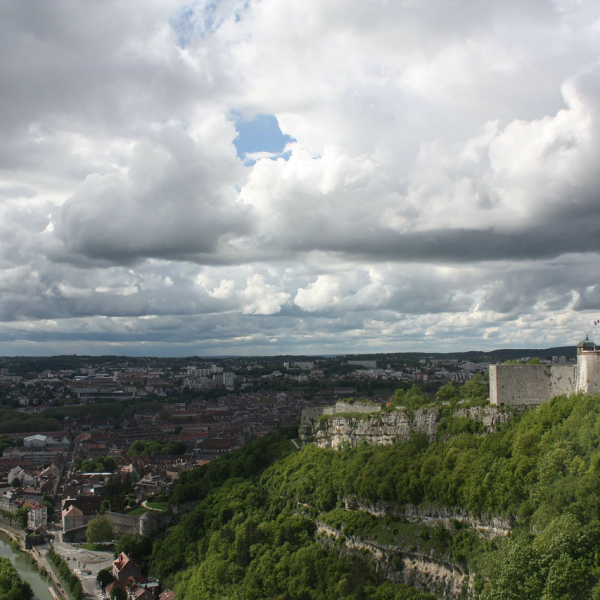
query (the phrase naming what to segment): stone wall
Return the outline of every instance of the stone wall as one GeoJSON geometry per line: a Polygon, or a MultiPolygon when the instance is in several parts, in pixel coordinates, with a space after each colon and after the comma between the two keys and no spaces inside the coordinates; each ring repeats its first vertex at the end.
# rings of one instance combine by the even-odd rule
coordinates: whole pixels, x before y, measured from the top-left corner
{"type": "Polygon", "coordinates": [[[112,524],[115,535],[120,536],[125,534],[138,535],[138,517],[107,511],[105,514],[112,524]]]}
{"type": "Polygon", "coordinates": [[[113,530],[116,536],[127,534],[145,536],[152,536],[162,528],[167,526],[172,522],[173,516],[167,513],[159,513],[155,511],[148,511],[138,516],[133,516],[107,511],[106,514],[113,526],[113,530]]]}
{"type": "Polygon", "coordinates": [[[359,400],[354,402],[346,401],[338,401],[334,406],[323,408],[323,414],[328,415],[344,413],[355,413],[364,414],[379,413],[382,409],[381,405],[376,404],[369,402],[362,402],[359,400]]]}
{"type": "Polygon", "coordinates": [[[529,406],[541,404],[558,395],[569,395],[575,393],[577,378],[577,367],[573,365],[514,365],[489,365],[490,403],[496,405],[506,405],[529,406]]]}

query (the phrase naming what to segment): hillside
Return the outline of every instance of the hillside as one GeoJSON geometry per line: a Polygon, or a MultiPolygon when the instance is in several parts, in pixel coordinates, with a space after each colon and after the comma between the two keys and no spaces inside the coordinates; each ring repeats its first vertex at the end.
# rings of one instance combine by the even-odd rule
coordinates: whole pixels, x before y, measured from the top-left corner
{"type": "Polygon", "coordinates": [[[173,502],[196,502],[194,509],[153,549],[152,568],[176,587],[178,598],[311,599],[469,597],[483,599],[576,599],[600,597],[600,398],[589,396],[562,397],[513,417],[499,432],[488,434],[449,431],[432,443],[425,434],[415,434],[407,441],[384,446],[362,445],[334,450],[308,445],[296,452],[288,439],[295,434],[290,431],[259,440],[182,478],[174,491],[173,502]],[[402,582],[421,588],[405,587],[402,582]]]}

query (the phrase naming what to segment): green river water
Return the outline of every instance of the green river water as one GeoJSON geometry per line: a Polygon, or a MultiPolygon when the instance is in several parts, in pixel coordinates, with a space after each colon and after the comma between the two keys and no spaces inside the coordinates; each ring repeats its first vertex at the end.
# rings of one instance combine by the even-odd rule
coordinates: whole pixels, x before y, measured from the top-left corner
{"type": "Polygon", "coordinates": [[[50,583],[43,579],[37,572],[34,567],[23,553],[15,553],[10,546],[10,538],[5,534],[0,532],[0,556],[9,558],[17,570],[22,579],[29,583],[33,590],[35,600],[53,600],[48,590],[50,583]]]}

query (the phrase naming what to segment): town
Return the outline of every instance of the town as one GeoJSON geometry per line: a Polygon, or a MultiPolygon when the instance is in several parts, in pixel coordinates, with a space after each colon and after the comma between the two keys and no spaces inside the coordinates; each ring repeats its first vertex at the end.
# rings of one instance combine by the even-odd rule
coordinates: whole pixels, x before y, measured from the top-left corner
{"type": "MultiPolygon", "coordinates": [[[[52,593],[55,598],[123,598],[172,600],[175,595],[127,553],[128,543],[161,536],[186,507],[169,505],[169,496],[180,475],[282,427],[296,425],[306,409],[330,406],[343,399],[365,397],[384,406],[396,389],[417,385],[433,397],[439,387],[447,382],[463,383],[475,377],[486,377],[490,364],[499,364],[507,355],[469,353],[470,360],[460,356],[406,354],[364,356],[183,359],[102,357],[0,358],[0,477],[0,527],[28,550],[53,581],[52,593]]],[[[551,349],[566,352],[535,359],[548,364],[573,364],[572,349],[551,349]]],[[[520,352],[509,356],[520,361],[532,360],[520,352]]]]}

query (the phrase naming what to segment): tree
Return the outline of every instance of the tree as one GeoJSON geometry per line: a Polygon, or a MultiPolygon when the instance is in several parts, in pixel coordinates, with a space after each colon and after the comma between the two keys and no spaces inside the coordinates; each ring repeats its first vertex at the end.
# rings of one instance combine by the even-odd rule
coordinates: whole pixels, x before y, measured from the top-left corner
{"type": "Polygon", "coordinates": [[[114,600],[126,600],[127,597],[126,594],[121,587],[117,586],[115,586],[111,592],[111,599],[114,600]]]}
{"type": "Polygon", "coordinates": [[[458,393],[455,387],[450,381],[440,387],[436,395],[436,400],[439,402],[455,402],[458,398],[458,393]]]}
{"type": "Polygon", "coordinates": [[[16,516],[17,520],[23,528],[24,530],[27,526],[28,522],[28,517],[29,509],[25,507],[24,507],[17,509],[16,516]]]}
{"type": "Polygon", "coordinates": [[[86,537],[88,542],[100,542],[112,540],[114,535],[111,521],[104,515],[99,515],[89,522],[86,531],[86,537]]]}
{"type": "Polygon", "coordinates": [[[152,542],[151,538],[143,536],[127,534],[123,534],[120,538],[115,547],[115,551],[118,555],[122,552],[138,561],[142,561],[150,555],[152,551],[152,542]]]}
{"type": "Polygon", "coordinates": [[[55,510],[55,503],[53,498],[49,495],[44,495],[41,504],[47,507],[47,514],[49,521],[53,517],[55,510]]]}
{"type": "Polygon", "coordinates": [[[110,567],[106,567],[108,568],[103,569],[98,572],[97,579],[98,585],[103,589],[115,580],[114,576],[112,575],[112,571],[110,567]]]}
{"type": "Polygon", "coordinates": [[[480,373],[477,373],[473,378],[465,383],[460,390],[460,394],[463,399],[473,402],[487,402],[489,394],[487,381],[483,379],[480,373]]]}
{"type": "Polygon", "coordinates": [[[7,600],[31,600],[33,597],[33,592],[31,586],[20,578],[17,571],[8,558],[1,557],[0,560],[0,598],[7,600]]]}

